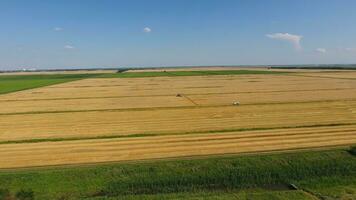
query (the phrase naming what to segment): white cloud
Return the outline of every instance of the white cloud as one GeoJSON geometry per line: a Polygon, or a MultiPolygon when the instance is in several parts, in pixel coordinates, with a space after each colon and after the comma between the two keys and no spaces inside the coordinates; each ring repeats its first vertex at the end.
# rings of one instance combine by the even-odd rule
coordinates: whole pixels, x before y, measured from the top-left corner
{"type": "Polygon", "coordinates": [[[151,28],[147,27],[146,26],[143,30],[143,32],[148,33],[152,31],[151,28]]]}
{"type": "Polygon", "coordinates": [[[24,49],[24,47],[22,46],[17,46],[16,49],[18,51],[23,51],[24,49]]]}
{"type": "Polygon", "coordinates": [[[74,49],[75,47],[71,45],[65,45],[64,48],[67,49],[74,49]]]}
{"type": "Polygon", "coordinates": [[[336,50],[340,53],[345,53],[347,54],[354,53],[352,54],[356,53],[356,48],[354,47],[345,47],[347,48],[343,47],[338,47],[336,50]]]}
{"type": "Polygon", "coordinates": [[[318,48],[317,47],[316,52],[321,53],[323,54],[327,52],[328,51],[324,48],[318,48]]]}
{"type": "Polygon", "coordinates": [[[356,48],[352,48],[348,47],[348,48],[343,49],[348,52],[356,52],[356,48]]]}
{"type": "Polygon", "coordinates": [[[301,50],[302,48],[300,43],[303,36],[299,35],[296,35],[288,33],[275,33],[271,34],[267,34],[266,36],[269,38],[279,40],[286,41],[292,43],[295,49],[297,50],[301,50]]]}
{"type": "Polygon", "coordinates": [[[56,27],[52,29],[55,31],[62,31],[64,29],[60,27],[56,27]]]}

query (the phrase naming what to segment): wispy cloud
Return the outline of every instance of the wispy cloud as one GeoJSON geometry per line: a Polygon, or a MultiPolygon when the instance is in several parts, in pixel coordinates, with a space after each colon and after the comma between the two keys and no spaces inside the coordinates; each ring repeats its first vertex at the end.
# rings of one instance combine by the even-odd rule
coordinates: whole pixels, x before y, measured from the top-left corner
{"type": "Polygon", "coordinates": [[[274,33],[272,34],[266,34],[267,37],[272,39],[285,41],[289,42],[293,45],[296,50],[300,50],[302,49],[301,44],[301,39],[304,37],[300,35],[296,35],[288,33],[274,33]]]}
{"type": "Polygon", "coordinates": [[[324,48],[317,48],[315,51],[322,54],[326,53],[328,51],[324,48]]]}
{"type": "Polygon", "coordinates": [[[344,48],[345,51],[350,52],[356,52],[356,48],[346,47],[348,48],[344,48]]]}
{"type": "Polygon", "coordinates": [[[62,31],[64,29],[61,27],[54,27],[53,30],[56,31],[62,31]]]}
{"type": "Polygon", "coordinates": [[[148,33],[152,31],[152,29],[148,27],[145,27],[143,30],[143,32],[148,33]]]}
{"type": "Polygon", "coordinates": [[[67,49],[74,49],[75,47],[71,45],[65,45],[64,48],[67,49]]]}

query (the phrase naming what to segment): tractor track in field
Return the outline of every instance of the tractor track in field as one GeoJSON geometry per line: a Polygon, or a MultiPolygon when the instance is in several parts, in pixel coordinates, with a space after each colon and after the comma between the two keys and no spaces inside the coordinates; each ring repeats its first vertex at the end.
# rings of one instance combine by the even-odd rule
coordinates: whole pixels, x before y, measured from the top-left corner
{"type": "MultiPolygon", "coordinates": [[[[63,110],[43,111],[39,111],[17,112],[9,112],[1,113],[0,111],[0,116],[23,115],[44,114],[67,113],[90,112],[115,112],[138,111],[146,111],[165,110],[169,110],[192,109],[206,108],[233,107],[237,107],[231,104],[209,105],[200,105],[195,101],[191,98],[184,94],[181,96],[186,99],[194,105],[182,106],[164,106],[150,107],[116,108],[91,109],[71,110],[63,110]]],[[[280,102],[256,103],[241,103],[240,106],[248,106],[269,105],[279,105],[298,104],[302,104],[325,103],[340,103],[355,102],[356,104],[356,99],[350,98],[351,99],[333,100],[300,101],[280,102]]]]}
{"type": "MultiPolygon", "coordinates": [[[[108,99],[129,98],[150,97],[170,97],[176,95],[174,94],[157,94],[153,95],[152,94],[148,95],[122,95],[110,96],[106,96],[90,97],[92,96],[84,97],[78,97],[56,98],[49,98],[27,99],[0,99],[0,102],[17,102],[36,101],[40,101],[71,100],[92,99],[108,99]]],[[[351,90],[355,89],[351,87],[349,88],[343,88],[321,89],[312,89],[282,90],[260,91],[256,91],[250,92],[252,91],[230,92],[219,92],[197,93],[184,93],[185,95],[194,96],[206,95],[235,94],[237,95],[242,94],[259,94],[276,93],[280,93],[299,92],[320,91],[333,91],[338,90],[336,91],[345,90],[351,90]]]]}

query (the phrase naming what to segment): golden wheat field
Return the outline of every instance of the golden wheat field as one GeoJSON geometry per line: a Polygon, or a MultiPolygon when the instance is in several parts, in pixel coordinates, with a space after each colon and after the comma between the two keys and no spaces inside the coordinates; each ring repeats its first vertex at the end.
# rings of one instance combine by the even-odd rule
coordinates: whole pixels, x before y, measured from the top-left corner
{"type": "Polygon", "coordinates": [[[80,141],[56,142],[44,142],[40,144],[35,143],[25,144],[12,144],[0,145],[0,158],[7,161],[2,163],[2,168],[6,168],[53,165],[91,163],[102,162],[127,161],[145,159],[151,159],[208,155],[239,153],[264,152],[269,151],[331,146],[352,144],[356,142],[356,126],[342,126],[344,127],[317,128],[279,129],[271,131],[258,131],[232,132],[212,134],[200,134],[172,136],[141,137],[124,139],[78,140],[80,141]]]}
{"type": "Polygon", "coordinates": [[[304,71],[300,73],[279,74],[235,75],[129,78],[91,78],[8,94],[0,95],[0,168],[9,168],[119,161],[225,154],[275,151],[345,145],[356,143],[356,73],[344,72],[335,73],[314,71],[309,73],[304,71]],[[232,105],[238,101],[239,105],[232,105]]]}

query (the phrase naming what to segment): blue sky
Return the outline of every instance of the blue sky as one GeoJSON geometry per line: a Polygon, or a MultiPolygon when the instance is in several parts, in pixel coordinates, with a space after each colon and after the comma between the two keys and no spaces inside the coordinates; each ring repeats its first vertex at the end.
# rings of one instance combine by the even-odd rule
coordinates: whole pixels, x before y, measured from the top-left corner
{"type": "Polygon", "coordinates": [[[0,0],[0,69],[43,68],[96,67],[119,67],[205,65],[321,64],[336,63],[356,63],[356,0],[244,0],[136,0],[45,0],[0,0]]]}

